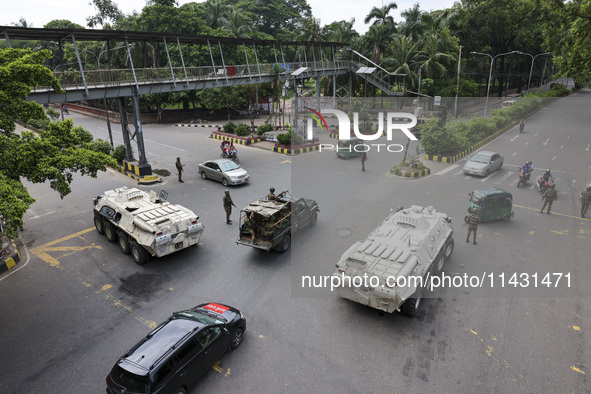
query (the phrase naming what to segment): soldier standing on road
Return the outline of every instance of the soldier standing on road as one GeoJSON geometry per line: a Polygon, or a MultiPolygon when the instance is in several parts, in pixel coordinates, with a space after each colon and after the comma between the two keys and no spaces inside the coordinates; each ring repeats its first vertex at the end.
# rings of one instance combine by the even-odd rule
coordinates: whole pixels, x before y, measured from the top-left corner
{"type": "Polygon", "coordinates": [[[178,171],[178,179],[180,183],[184,183],[184,181],[182,179],[182,175],[184,164],[181,164],[181,160],[178,156],[175,164],[178,171]]]}
{"type": "Polygon", "coordinates": [[[230,219],[231,212],[232,210],[232,206],[236,207],[233,202],[229,192],[227,189],[224,196],[223,197],[223,203],[224,209],[226,213],[226,218],[227,224],[232,224],[232,222],[230,219]]]}
{"type": "Polygon", "coordinates": [[[581,218],[585,218],[584,217],[591,202],[591,185],[590,185],[586,187],[586,188],[581,194],[581,204],[582,202],[581,211],[581,218]]]}
{"type": "Polygon", "coordinates": [[[550,214],[550,212],[552,205],[553,201],[557,199],[557,193],[555,189],[555,185],[551,184],[547,190],[544,193],[542,197],[544,201],[543,205],[540,211],[541,214],[546,206],[547,204],[548,206],[547,214],[550,214]]]}
{"type": "Polygon", "coordinates": [[[361,158],[362,168],[362,172],[365,172],[365,161],[367,161],[367,154],[366,152],[362,152],[361,158]]]}
{"type": "Polygon", "coordinates": [[[471,208],[470,213],[466,219],[466,221],[468,224],[468,230],[466,242],[469,242],[470,234],[473,233],[473,244],[475,245],[477,244],[476,239],[478,225],[480,222],[480,218],[478,213],[478,209],[472,209],[471,208]]]}

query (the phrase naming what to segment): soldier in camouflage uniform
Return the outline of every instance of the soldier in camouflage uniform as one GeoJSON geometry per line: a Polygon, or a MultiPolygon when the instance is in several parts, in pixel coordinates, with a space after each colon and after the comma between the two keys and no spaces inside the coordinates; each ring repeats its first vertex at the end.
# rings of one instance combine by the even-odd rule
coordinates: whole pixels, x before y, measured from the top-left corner
{"type": "Polygon", "coordinates": [[[473,244],[475,245],[477,244],[476,240],[478,224],[480,223],[480,218],[478,213],[478,209],[475,208],[470,211],[470,213],[466,219],[466,221],[468,224],[468,230],[466,242],[469,242],[469,238],[471,233],[473,233],[473,244]]]}
{"type": "Polygon", "coordinates": [[[274,195],[275,188],[271,186],[269,194],[267,196],[267,200],[272,201],[276,200],[277,198],[275,194],[274,195]]]}
{"type": "Polygon", "coordinates": [[[251,234],[251,240],[254,241],[255,237],[254,224],[251,216],[252,214],[251,212],[247,212],[244,219],[243,230],[245,232],[247,232],[251,234]]]}
{"type": "Polygon", "coordinates": [[[546,206],[547,204],[548,206],[547,214],[550,214],[550,212],[552,205],[553,201],[557,199],[557,193],[555,189],[555,185],[551,184],[547,190],[544,193],[542,197],[544,201],[543,205],[540,211],[541,214],[546,206]]]}
{"type": "Polygon", "coordinates": [[[591,203],[591,185],[590,185],[586,187],[586,188],[581,194],[581,201],[582,205],[581,210],[581,218],[583,218],[586,213],[590,203],[591,203]]]}
{"type": "Polygon", "coordinates": [[[232,224],[232,222],[230,219],[231,212],[232,210],[232,206],[236,207],[235,206],[228,190],[226,190],[223,199],[223,204],[226,215],[227,224],[232,224]]]}

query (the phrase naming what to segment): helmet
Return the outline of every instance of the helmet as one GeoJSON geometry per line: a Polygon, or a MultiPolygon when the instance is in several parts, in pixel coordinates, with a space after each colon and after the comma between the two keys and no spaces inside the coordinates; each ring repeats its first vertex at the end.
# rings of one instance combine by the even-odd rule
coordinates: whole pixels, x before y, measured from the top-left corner
{"type": "Polygon", "coordinates": [[[525,166],[529,165],[529,162],[525,162],[525,166]]]}
{"type": "Polygon", "coordinates": [[[229,190],[225,190],[225,194],[228,195],[229,195],[229,190]]]}
{"type": "Polygon", "coordinates": [[[546,169],[546,173],[547,171],[549,174],[550,170],[551,169],[546,169]]]}
{"type": "Polygon", "coordinates": [[[273,187],[272,187],[268,190],[270,190],[270,192],[274,193],[275,192],[275,188],[273,187]]]}

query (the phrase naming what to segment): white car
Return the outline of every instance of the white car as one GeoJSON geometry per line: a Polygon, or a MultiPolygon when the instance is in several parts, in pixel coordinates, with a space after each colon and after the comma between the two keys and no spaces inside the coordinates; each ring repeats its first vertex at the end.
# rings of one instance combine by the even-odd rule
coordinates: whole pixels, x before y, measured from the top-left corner
{"type": "Polygon", "coordinates": [[[224,186],[241,184],[242,183],[246,183],[249,179],[249,174],[236,163],[229,159],[218,159],[209,161],[199,164],[199,173],[203,179],[212,179],[221,182],[224,186]]]}
{"type": "Polygon", "coordinates": [[[494,152],[488,151],[481,151],[468,158],[468,159],[463,168],[463,172],[466,174],[482,176],[486,177],[490,173],[496,170],[500,170],[503,164],[503,157],[499,154],[494,152]]]}

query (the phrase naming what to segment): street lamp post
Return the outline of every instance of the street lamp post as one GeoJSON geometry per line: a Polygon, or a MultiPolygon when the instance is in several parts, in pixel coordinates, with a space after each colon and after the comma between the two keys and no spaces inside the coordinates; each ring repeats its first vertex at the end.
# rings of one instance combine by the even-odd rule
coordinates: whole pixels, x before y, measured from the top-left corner
{"type": "Polygon", "coordinates": [[[484,112],[484,117],[486,117],[488,104],[490,85],[492,76],[492,72],[494,61],[497,57],[510,54],[518,53],[518,51],[510,51],[512,52],[502,53],[497,55],[493,57],[492,55],[484,53],[476,52],[470,52],[471,54],[475,54],[487,56],[491,58],[491,62],[489,74],[488,84],[487,89],[487,93],[484,112]]]}
{"type": "Polygon", "coordinates": [[[522,51],[517,51],[517,53],[530,56],[532,59],[532,60],[529,77],[528,81],[527,92],[529,95],[529,91],[531,83],[531,79],[533,71],[534,63],[536,57],[543,55],[549,55],[553,54],[551,52],[541,53],[537,55],[534,56],[528,53],[520,52],[522,51]]]}

